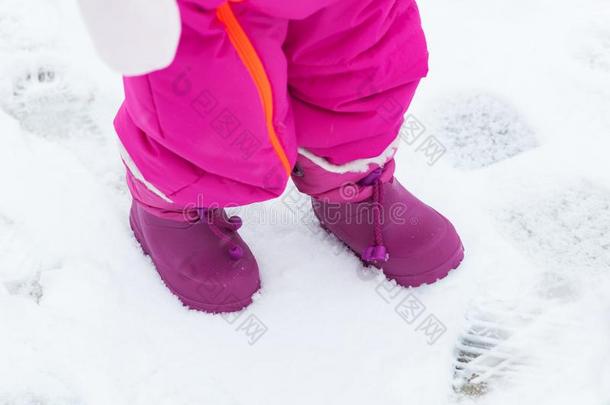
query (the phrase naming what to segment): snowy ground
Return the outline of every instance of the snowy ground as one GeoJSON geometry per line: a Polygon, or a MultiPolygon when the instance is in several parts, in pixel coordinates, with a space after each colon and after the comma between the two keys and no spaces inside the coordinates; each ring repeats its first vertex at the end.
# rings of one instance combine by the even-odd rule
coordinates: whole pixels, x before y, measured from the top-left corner
{"type": "Polygon", "coordinates": [[[606,0],[474,0],[419,2],[432,54],[430,77],[423,82],[403,130],[404,142],[398,157],[398,176],[410,189],[453,219],[463,238],[468,255],[460,268],[438,284],[405,291],[366,271],[334,241],[311,224],[302,198],[290,187],[283,199],[239,210],[246,222],[243,235],[250,243],[262,269],[263,290],[254,304],[239,316],[223,317],[187,311],[165,288],[130,233],[127,221],[129,201],[110,123],[121,97],[121,79],[107,70],[92,53],[71,0],[0,0],[0,405],[381,404],[610,404],[610,163],[610,3],[606,0]]]}

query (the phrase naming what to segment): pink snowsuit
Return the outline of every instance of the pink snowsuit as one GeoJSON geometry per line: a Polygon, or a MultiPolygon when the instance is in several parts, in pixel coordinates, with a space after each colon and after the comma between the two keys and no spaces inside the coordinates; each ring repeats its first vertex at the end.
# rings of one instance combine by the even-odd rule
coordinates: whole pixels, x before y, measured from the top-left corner
{"type": "MultiPolygon", "coordinates": [[[[169,67],[142,76],[124,77],[125,100],[116,117],[115,126],[123,147],[123,159],[128,169],[128,183],[135,199],[160,215],[168,215],[190,205],[227,207],[271,199],[282,194],[292,170],[295,183],[300,190],[317,198],[340,199],[340,187],[347,181],[357,181],[378,167],[384,167],[386,178],[393,176],[393,160],[400,126],[420,79],[426,75],[428,54],[416,3],[412,0],[249,0],[227,3],[216,0],[179,0],[182,25],[181,38],[175,59],[169,67]]],[[[365,198],[370,191],[363,188],[359,192],[365,198]]]]}

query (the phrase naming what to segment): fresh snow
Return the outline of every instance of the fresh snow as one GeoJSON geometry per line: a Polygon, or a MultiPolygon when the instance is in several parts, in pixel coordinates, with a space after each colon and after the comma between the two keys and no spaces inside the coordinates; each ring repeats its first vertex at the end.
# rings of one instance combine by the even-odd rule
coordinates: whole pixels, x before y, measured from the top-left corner
{"type": "Polygon", "coordinates": [[[607,0],[559,1],[440,0],[419,3],[431,50],[431,71],[421,86],[401,132],[397,176],[408,188],[452,219],[465,242],[466,260],[449,277],[433,285],[406,290],[365,269],[338,242],[317,228],[306,199],[290,185],[281,199],[235,210],[246,220],[242,233],[259,259],[263,288],[253,305],[238,315],[215,316],[186,310],[166,289],[130,233],[127,218],[130,203],[111,121],[122,97],[121,81],[95,54],[73,0],[0,0],[0,405],[385,404],[610,405],[610,163],[610,4],[607,0]]]}

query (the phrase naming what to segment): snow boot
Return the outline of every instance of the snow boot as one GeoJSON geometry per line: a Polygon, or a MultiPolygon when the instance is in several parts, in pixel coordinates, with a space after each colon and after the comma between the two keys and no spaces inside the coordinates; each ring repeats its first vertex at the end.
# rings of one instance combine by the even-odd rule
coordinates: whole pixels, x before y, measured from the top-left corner
{"type": "Polygon", "coordinates": [[[228,218],[224,210],[220,208],[185,211],[185,221],[177,221],[164,218],[152,214],[134,200],[130,215],[130,224],[136,238],[141,245],[145,253],[149,255],[166,286],[187,306],[192,309],[213,313],[238,311],[252,303],[252,297],[260,288],[259,272],[257,263],[247,244],[241,239],[237,232],[241,224],[241,218],[235,216],[228,218]]]}
{"type": "MultiPolygon", "coordinates": [[[[313,210],[322,227],[346,244],[367,266],[372,265],[381,269],[388,278],[396,281],[400,286],[413,287],[434,282],[446,276],[448,272],[459,265],[464,256],[462,243],[454,227],[447,219],[412,195],[393,177],[388,181],[384,182],[379,179],[384,169],[378,168],[352,187],[373,187],[372,196],[364,201],[332,202],[313,198],[313,210]]],[[[347,192],[342,195],[353,195],[356,193],[347,192]]]]}

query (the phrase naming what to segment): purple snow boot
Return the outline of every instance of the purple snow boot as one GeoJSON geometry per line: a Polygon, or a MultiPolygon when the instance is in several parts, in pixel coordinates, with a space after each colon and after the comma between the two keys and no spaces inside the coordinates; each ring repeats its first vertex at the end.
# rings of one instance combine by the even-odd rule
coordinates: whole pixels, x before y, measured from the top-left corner
{"type": "Polygon", "coordinates": [[[228,218],[223,209],[205,209],[188,211],[188,220],[177,221],[155,216],[143,208],[138,202],[134,201],[130,212],[130,224],[136,238],[140,243],[145,253],[151,257],[159,274],[166,285],[184,304],[192,309],[214,313],[238,311],[251,303],[253,294],[259,290],[260,286],[259,272],[256,260],[247,245],[236,232],[241,225],[241,218],[236,216],[228,218]]]}
{"type": "Polygon", "coordinates": [[[381,269],[387,277],[406,287],[416,287],[425,283],[432,283],[444,277],[461,262],[464,256],[462,243],[452,224],[440,214],[414,197],[393,176],[387,183],[380,180],[382,168],[375,170],[353,187],[373,187],[372,196],[364,201],[336,203],[313,199],[314,211],[322,226],[341,240],[367,265],[373,265],[381,269]]]}

